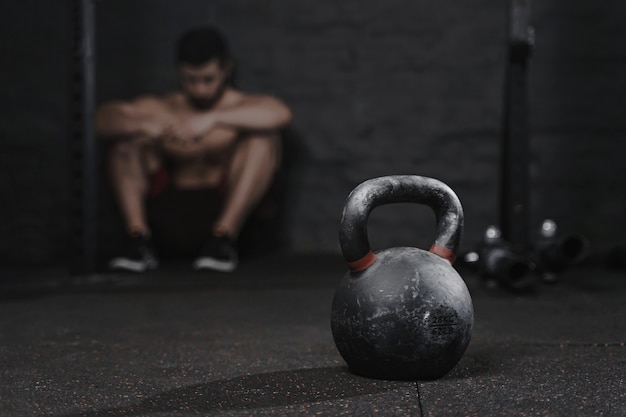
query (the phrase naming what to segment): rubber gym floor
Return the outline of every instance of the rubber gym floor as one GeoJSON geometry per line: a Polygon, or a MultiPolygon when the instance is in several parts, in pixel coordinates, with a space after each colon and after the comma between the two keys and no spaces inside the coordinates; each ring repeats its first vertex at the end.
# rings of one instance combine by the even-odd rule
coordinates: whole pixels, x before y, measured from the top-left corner
{"type": "Polygon", "coordinates": [[[246,261],[232,274],[196,273],[185,263],[166,263],[157,271],[139,275],[105,273],[84,278],[71,278],[59,270],[3,270],[0,304],[0,416],[35,416],[442,416],[626,416],[626,275],[624,270],[613,270],[584,264],[566,271],[556,285],[539,285],[535,294],[515,294],[499,289],[489,289],[481,278],[458,267],[472,294],[475,312],[475,326],[469,348],[457,366],[443,378],[433,381],[387,381],[364,378],[351,374],[335,348],[330,329],[330,306],[335,287],[347,268],[336,255],[272,255],[246,261]]]}

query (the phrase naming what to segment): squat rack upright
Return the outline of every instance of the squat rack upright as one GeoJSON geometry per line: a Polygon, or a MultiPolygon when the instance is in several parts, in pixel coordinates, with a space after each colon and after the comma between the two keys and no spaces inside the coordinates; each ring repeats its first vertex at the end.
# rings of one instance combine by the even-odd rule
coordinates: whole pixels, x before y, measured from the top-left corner
{"type": "Polygon", "coordinates": [[[70,207],[69,226],[69,268],[71,276],[86,277],[94,276],[96,269],[97,236],[98,224],[97,218],[98,200],[98,154],[94,128],[95,102],[95,0],[71,0],[69,4],[70,10],[70,69],[69,154],[69,203],[70,207]]]}

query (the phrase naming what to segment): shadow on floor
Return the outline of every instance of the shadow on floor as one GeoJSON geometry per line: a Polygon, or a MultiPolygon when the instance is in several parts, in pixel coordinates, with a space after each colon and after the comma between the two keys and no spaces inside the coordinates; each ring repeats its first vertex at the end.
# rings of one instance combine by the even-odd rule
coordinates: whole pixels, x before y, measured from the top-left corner
{"type": "Polygon", "coordinates": [[[82,411],[74,414],[67,414],[62,417],[136,416],[154,412],[207,412],[237,410],[249,410],[270,407],[282,407],[308,403],[343,399],[381,393],[414,384],[414,382],[399,382],[375,380],[359,377],[349,372],[347,367],[334,367],[303,369],[256,374],[183,387],[165,392],[146,399],[135,405],[127,407],[105,409],[91,412],[82,411]]]}

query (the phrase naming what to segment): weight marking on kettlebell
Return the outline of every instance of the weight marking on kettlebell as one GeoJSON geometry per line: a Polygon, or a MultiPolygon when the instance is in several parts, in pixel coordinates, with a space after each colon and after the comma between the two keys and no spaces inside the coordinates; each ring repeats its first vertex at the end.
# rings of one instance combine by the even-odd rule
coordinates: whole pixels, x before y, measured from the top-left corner
{"type": "Polygon", "coordinates": [[[451,326],[434,326],[436,327],[431,327],[431,334],[434,336],[442,336],[449,335],[454,333],[454,328],[451,326]]]}
{"type": "Polygon", "coordinates": [[[458,323],[456,316],[453,314],[449,314],[447,315],[441,315],[432,317],[430,321],[429,327],[433,327],[452,326],[457,325],[458,323]]]}
{"type": "Polygon", "coordinates": [[[447,314],[443,314],[432,316],[429,324],[431,335],[436,336],[445,336],[450,335],[455,333],[455,326],[458,325],[458,317],[453,313],[449,313],[447,314]]]}

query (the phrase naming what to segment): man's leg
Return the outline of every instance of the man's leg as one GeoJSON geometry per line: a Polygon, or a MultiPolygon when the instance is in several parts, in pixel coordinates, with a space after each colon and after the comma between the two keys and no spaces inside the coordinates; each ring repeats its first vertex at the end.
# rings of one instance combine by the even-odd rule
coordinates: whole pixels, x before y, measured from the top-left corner
{"type": "Polygon", "coordinates": [[[222,211],[218,217],[212,232],[213,238],[209,240],[202,254],[194,263],[194,267],[198,269],[204,268],[228,272],[235,269],[238,262],[236,249],[234,244],[248,216],[268,190],[279,165],[281,156],[280,137],[276,134],[261,135],[257,134],[245,138],[238,144],[226,173],[227,192],[222,211]]]}
{"type": "Polygon", "coordinates": [[[227,195],[222,213],[217,220],[214,231],[220,234],[225,234],[236,239],[249,214],[256,206],[269,188],[280,163],[280,137],[276,134],[269,134],[265,135],[256,135],[245,138],[237,147],[227,174],[227,195]]]}
{"type": "Polygon", "coordinates": [[[156,267],[157,263],[150,244],[150,229],[146,220],[145,205],[145,200],[148,189],[148,173],[158,168],[158,160],[153,152],[146,146],[134,140],[117,142],[113,144],[109,155],[109,170],[111,182],[119,208],[125,223],[126,232],[131,240],[128,250],[129,254],[113,259],[110,264],[111,267],[138,271],[142,271],[148,268],[156,267]]]}
{"type": "Polygon", "coordinates": [[[127,233],[132,234],[138,233],[149,234],[149,228],[146,219],[144,207],[144,201],[148,186],[145,165],[142,155],[141,147],[136,141],[121,141],[112,145],[109,156],[109,170],[111,182],[119,208],[124,220],[127,233]]]}

